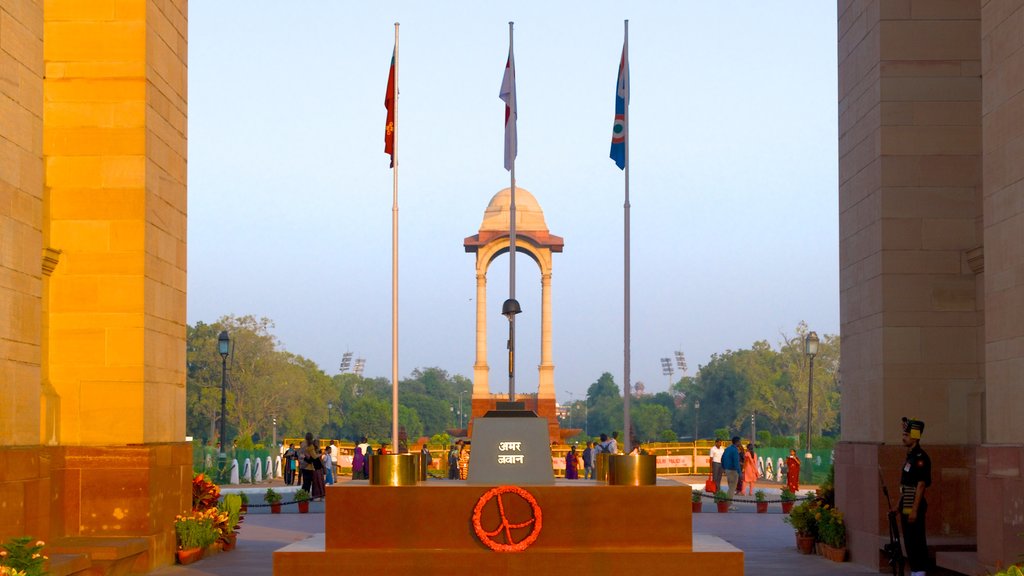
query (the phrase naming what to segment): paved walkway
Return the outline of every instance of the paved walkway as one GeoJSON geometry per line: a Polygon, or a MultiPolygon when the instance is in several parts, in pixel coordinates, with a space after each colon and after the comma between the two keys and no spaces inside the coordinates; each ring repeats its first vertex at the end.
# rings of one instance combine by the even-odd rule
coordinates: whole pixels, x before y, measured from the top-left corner
{"type": "MultiPolygon", "coordinates": [[[[877,571],[849,563],[835,563],[817,555],[802,555],[795,549],[795,540],[792,528],[783,522],[784,517],[778,504],[772,504],[768,514],[756,514],[754,504],[739,503],[736,510],[726,514],[717,513],[712,502],[706,501],[703,512],[693,516],[694,532],[718,536],[744,551],[746,575],[825,576],[841,575],[856,576],[879,575],[877,571]]],[[[170,566],[151,573],[157,576],[270,576],[272,572],[272,554],[277,549],[325,531],[323,503],[312,503],[310,514],[294,514],[294,506],[286,507],[286,513],[275,515],[266,513],[265,509],[251,509],[240,530],[235,551],[213,555],[188,566],[170,566]]],[[[252,495],[265,491],[266,485],[262,487],[245,489],[252,495]]],[[[250,504],[261,503],[261,498],[251,496],[250,504]]],[[[778,490],[770,492],[769,499],[777,497],[778,490]]]]}

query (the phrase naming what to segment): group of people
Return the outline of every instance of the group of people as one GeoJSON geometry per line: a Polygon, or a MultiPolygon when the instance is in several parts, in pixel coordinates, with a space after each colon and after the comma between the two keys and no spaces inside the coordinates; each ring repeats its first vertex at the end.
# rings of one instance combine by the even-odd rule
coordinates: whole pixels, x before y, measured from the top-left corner
{"type": "Polygon", "coordinates": [[[617,431],[610,439],[607,434],[601,434],[599,442],[588,441],[582,453],[578,452],[575,444],[570,449],[565,458],[565,479],[579,479],[579,468],[583,469],[584,479],[596,479],[596,465],[598,454],[604,453],[609,454],[618,454],[617,431]]]}
{"type": "Polygon", "coordinates": [[[297,449],[293,442],[282,456],[284,463],[284,479],[286,485],[301,484],[301,488],[310,493],[312,500],[322,500],[325,494],[325,486],[334,483],[335,479],[334,443],[320,449],[319,442],[308,431],[297,449]]]}
{"type": "Polygon", "coordinates": [[[455,479],[466,480],[468,476],[468,470],[470,453],[469,444],[463,440],[460,439],[450,446],[447,454],[448,474],[448,479],[455,479]]]}
{"type": "Polygon", "coordinates": [[[730,500],[737,494],[743,495],[744,491],[749,495],[754,495],[757,480],[762,476],[758,463],[754,443],[748,443],[745,448],[741,445],[739,436],[733,436],[729,446],[722,448],[722,439],[717,439],[709,454],[711,462],[712,474],[712,479],[716,491],[720,488],[723,474],[728,484],[728,495],[730,500]]]}

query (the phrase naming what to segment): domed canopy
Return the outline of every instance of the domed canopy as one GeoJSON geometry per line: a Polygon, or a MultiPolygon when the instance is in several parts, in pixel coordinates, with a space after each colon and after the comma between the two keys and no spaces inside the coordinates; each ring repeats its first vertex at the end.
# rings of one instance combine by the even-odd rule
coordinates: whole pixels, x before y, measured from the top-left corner
{"type": "MultiPolygon", "coordinates": [[[[543,232],[548,232],[542,209],[533,195],[527,189],[516,186],[516,230],[543,232]]],[[[483,221],[480,228],[480,232],[509,231],[509,215],[511,200],[511,188],[505,188],[494,195],[485,211],[483,221]]]]}
{"type": "MultiPolygon", "coordinates": [[[[527,189],[516,186],[516,234],[538,247],[548,249],[554,252],[562,252],[564,241],[561,237],[550,234],[541,208],[535,197],[527,189]]],[[[511,189],[506,187],[493,196],[485,211],[479,233],[464,240],[464,247],[467,252],[475,252],[481,247],[496,239],[509,236],[509,216],[511,201],[511,189]]],[[[516,251],[522,251],[524,247],[519,247],[516,251]]]]}

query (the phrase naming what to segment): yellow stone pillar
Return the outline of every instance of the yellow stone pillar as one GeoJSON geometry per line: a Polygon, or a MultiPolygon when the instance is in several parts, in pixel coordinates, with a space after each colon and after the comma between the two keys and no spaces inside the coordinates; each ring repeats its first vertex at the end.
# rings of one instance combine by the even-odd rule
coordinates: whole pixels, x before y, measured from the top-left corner
{"type": "Polygon", "coordinates": [[[483,398],[489,395],[489,385],[488,381],[489,367],[487,360],[486,279],[486,271],[480,271],[478,266],[476,277],[476,358],[474,366],[473,391],[473,398],[483,398]]]}
{"type": "Polygon", "coordinates": [[[542,291],[541,346],[541,362],[539,366],[538,393],[538,399],[555,399],[554,380],[554,368],[552,350],[552,299],[551,284],[552,276],[550,271],[544,271],[541,277],[542,291]]]}

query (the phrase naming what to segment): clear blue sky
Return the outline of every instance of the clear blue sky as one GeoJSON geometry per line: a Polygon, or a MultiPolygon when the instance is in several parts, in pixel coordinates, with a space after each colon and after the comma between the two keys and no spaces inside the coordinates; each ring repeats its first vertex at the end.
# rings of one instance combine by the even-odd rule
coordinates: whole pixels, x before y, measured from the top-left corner
{"type": "MultiPolygon", "coordinates": [[[[508,49],[508,21],[514,21],[519,106],[517,184],[536,195],[552,233],[565,237],[565,251],[554,256],[553,283],[555,384],[560,402],[579,397],[606,370],[623,384],[623,174],[608,157],[624,19],[629,19],[631,80],[632,382],[643,381],[649,393],[667,389],[659,359],[684,350],[692,374],[714,354],[765,339],[774,345],[802,319],[821,334],[839,330],[836,49],[836,3],[817,0],[774,2],[373,2],[219,0],[189,3],[189,223],[188,322],[212,322],[225,313],[270,317],[286,350],[311,358],[332,375],[346,350],[366,359],[366,376],[391,376],[391,175],[383,149],[384,95],[396,21],[401,23],[399,136],[400,268],[400,376],[430,365],[472,378],[475,317],[474,256],[463,251],[462,239],[477,232],[489,199],[510,182],[503,165],[503,105],[497,96],[508,49]]],[[[517,261],[517,296],[524,310],[517,323],[517,391],[535,392],[540,352],[540,278],[534,262],[522,254],[517,261]]],[[[508,294],[508,260],[496,260],[488,277],[489,341],[492,392],[506,391],[505,323],[499,308],[508,294]]]]}

